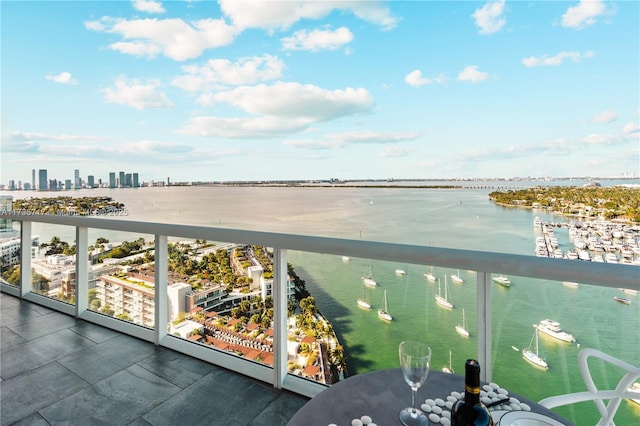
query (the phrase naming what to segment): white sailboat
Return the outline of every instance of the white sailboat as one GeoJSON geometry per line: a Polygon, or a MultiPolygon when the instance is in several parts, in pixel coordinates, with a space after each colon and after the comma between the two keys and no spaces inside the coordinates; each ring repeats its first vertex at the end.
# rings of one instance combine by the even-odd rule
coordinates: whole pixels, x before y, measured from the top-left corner
{"type": "Polygon", "coordinates": [[[506,287],[510,287],[511,283],[510,279],[507,276],[501,275],[492,278],[495,283],[496,281],[496,283],[506,287]]]}
{"type": "Polygon", "coordinates": [[[369,269],[366,274],[362,278],[363,283],[368,286],[373,287],[377,287],[377,283],[375,279],[374,278],[372,264],[370,260],[369,265],[369,269]]]}
{"type": "Polygon", "coordinates": [[[452,367],[452,354],[450,349],[449,351],[449,365],[442,368],[442,371],[449,374],[454,374],[455,372],[452,367]]]}
{"type": "Polygon", "coordinates": [[[438,295],[435,296],[435,299],[438,305],[448,309],[452,309],[453,308],[453,304],[448,300],[448,288],[447,279],[445,275],[445,295],[443,298],[441,295],[441,291],[440,280],[438,280],[439,288],[438,295]]]}
{"type": "Polygon", "coordinates": [[[388,303],[387,298],[387,293],[385,289],[384,294],[383,304],[384,308],[382,309],[378,309],[378,317],[383,320],[388,321],[392,321],[392,317],[389,313],[388,303]]]}
{"type": "Polygon", "coordinates": [[[357,299],[357,303],[360,308],[367,309],[367,310],[371,309],[371,304],[370,304],[366,295],[366,289],[367,288],[363,287],[363,296],[357,299]]]}
{"type": "Polygon", "coordinates": [[[453,274],[451,275],[452,281],[456,282],[457,283],[462,283],[465,281],[461,278],[460,274],[460,270],[458,268],[457,273],[458,274],[453,274]]]}
{"type": "Polygon", "coordinates": [[[539,348],[538,329],[536,326],[532,340],[528,348],[522,350],[523,358],[532,364],[536,366],[540,367],[544,369],[548,369],[548,365],[544,358],[539,356],[539,348]],[[534,341],[535,339],[535,352],[531,350],[534,341]]]}
{"type": "Polygon", "coordinates": [[[460,325],[456,325],[455,329],[458,334],[464,337],[469,338],[470,334],[467,328],[467,326],[465,316],[465,312],[463,308],[462,313],[462,324],[460,325]]]}
{"type": "Polygon", "coordinates": [[[435,282],[436,278],[433,273],[433,267],[431,266],[430,272],[425,273],[423,274],[429,281],[434,282],[435,282]]]}

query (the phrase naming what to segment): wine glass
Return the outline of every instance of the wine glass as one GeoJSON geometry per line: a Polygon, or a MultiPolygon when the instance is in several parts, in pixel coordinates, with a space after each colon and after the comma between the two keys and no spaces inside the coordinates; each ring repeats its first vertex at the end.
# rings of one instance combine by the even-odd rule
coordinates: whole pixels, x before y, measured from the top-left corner
{"type": "Polygon", "coordinates": [[[423,426],[428,424],[428,418],[420,409],[416,408],[415,400],[418,388],[424,383],[429,373],[431,354],[431,349],[426,343],[415,341],[402,341],[399,346],[399,356],[403,374],[405,380],[412,390],[412,405],[400,411],[399,416],[402,423],[407,426],[423,426]]]}

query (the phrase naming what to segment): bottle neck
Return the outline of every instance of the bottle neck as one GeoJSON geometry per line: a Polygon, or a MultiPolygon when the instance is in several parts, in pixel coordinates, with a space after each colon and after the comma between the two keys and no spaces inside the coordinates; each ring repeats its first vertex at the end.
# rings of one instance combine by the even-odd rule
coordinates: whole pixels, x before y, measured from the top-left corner
{"type": "Polygon", "coordinates": [[[474,405],[479,402],[480,398],[480,389],[479,387],[471,386],[467,384],[465,384],[465,402],[474,405]]]}

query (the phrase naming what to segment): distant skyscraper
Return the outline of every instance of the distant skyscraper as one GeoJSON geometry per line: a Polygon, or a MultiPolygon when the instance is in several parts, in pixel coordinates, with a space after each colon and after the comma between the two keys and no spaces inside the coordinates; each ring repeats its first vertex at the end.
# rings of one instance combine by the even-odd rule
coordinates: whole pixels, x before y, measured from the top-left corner
{"type": "Polygon", "coordinates": [[[115,188],[116,186],[116,181],[115,172],[110,172],[109,175],[109,188],[115,188]]]}
{"type": "Polygon", "coordinates": [[[13,180],[9,180],[8,185],[8,190],[12,191],[15,190],[16,190],[15,181],[13,180]]]}
{"type": "Polygon", "coordinates": [[[87,186],[90,188],[94,188],[95,184],[94,181],[94,177],[93,175],[89,175],[87,179],[87,186]]]}
{"type": "Polygon", "coordinates": [[[133,173],[133,186],[134,188],[138,188],[140,186],[139,183],[139,178],[138,173],[133,173]]]}
{"type": "Polygon", "coordinates": [[[75,169],[74,172],[74,189],[80,189],[81,187],[81,182],[80,173],[79,169],[75,169]]]}
{"type": "MultiPolygon", "coordinates": [[[[64,189],[66,190],[70,190],[72,188],[72,184],[70,179],[66,179],[64,185],[64,189]]],[[[75,189],[77,189],[76,187],[75,189]]]]}
{"type": "Polygon", "coordinates": [[[45,191],[48,190],[48,185],[47,170],[45,169],[39,169],[38,174],[38,185],[37,190],[41,191],[45,191]]]}
{"type": "Polygon", "coordinates": [[[124,171],[120,171],[119,174],[119,185],[117,185],[121,188],[125,186],[125,173],[124,171]]]}
{"type": "Polygon", "coordinates": [[[34,169],[32,169],[32,176],[31,183],[31,187],[34,191],[36,188],[36,170],[34,169]]]}

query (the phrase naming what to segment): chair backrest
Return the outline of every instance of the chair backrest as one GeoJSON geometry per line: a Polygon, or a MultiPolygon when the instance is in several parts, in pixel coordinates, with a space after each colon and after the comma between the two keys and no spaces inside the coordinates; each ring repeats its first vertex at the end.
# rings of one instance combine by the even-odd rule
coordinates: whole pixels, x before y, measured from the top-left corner
{"type": "Polygon", "coordinates": [[[613,425],[613,419],[623,398],[640,398],[640,394],[629,391],[630,386],[640,377],[640,368],[607,354],[595,349],[587,348],[580,351],[578,358],[580,370],[587,389],[587,391],[549,397],[538,402],[545,407],[550,408],[584,401],[593,400],[601,417],[597,425],[613,425]],[[626,374],[621,378],[614,390],[599,390],[595,384],[589,368],[588,359],[591,357],[598,358],[626,371],[626,374]],[[610,401],[605,405],[605,400],[610,401]]]}

